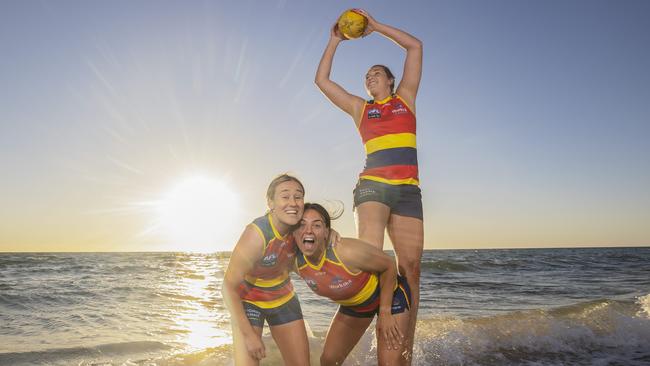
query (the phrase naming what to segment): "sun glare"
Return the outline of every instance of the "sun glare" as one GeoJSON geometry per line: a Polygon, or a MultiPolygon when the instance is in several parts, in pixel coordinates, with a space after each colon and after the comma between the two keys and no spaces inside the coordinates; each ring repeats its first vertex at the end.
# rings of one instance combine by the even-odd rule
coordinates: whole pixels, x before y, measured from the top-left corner
{"type": "Polygon", "coordinates": [[[224,182],[203,176],[195,176],[182,181],[173,187],[157,204],[157,212],[159,216],[159,224],[174,247],[184,251],[211,252],[231,249],[233,243],[228,242],[227,233],[231,230],[239,212],[239,201],[237,195],[229,189],[224,182]]]}

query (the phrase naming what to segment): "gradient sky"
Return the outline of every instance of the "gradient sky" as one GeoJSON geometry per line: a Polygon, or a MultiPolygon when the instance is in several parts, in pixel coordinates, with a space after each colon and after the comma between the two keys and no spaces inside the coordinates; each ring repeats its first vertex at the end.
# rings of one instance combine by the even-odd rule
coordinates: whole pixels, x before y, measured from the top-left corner
{"type": "MultiPolygon", "coordinates": [[[[424,199],[426,248],[463,248],[650,245],[650,2],[646,1],[330,1],[1,1],[0,6],[0,251],[100,251],[221,250],[231,248],[245,224],[265,211],[265,189],[272,177],[285,171],[298,175],[306,185],[308,201],[342,200],[346,213],[333,224],[345,236],[355,236],[351,191],[365,160],[362,145],[351,119],[328,102],[313,84],[314,73],[334,20],[346,7],[364,7],[380,21],[405,29],[423,41],[425,50],[422,81],[417,101],[420,172],[424,199]],[[239,197],[238,207],[221,207],[224,215],[215,244],[178,243],[166,235],[152,206],[181,181],[197,175],[226,183],[239,197]]],[[[384,63],[400,77],[404,51],[377,34],[340,45],[331,77],[354,94],[365,96],[362,79],[369,65],[384,63]]]]}

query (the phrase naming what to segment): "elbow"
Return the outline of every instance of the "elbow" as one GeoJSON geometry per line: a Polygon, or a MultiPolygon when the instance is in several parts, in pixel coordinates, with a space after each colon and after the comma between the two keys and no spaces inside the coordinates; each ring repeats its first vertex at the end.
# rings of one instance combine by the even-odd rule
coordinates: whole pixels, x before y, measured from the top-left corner
{"type": "Polygon", "coordinates": [[[420,52],[423,48],[423,43],[419,39],[415,38],[412,45],[409,47],[414,50],[420,50],[420,52]]]}
{"type": "Polygon", "coordinates": [[[232,297],[232,294],[236,292],[237,287],[233,285],[232,281],[230,281],[227,277],[223,279],[222,285],[220,291],[221,295],[224,300],[228,299],[232,297]]]}
{"type": "Polygon", "coordinates": [[[316,77],[314,81],[315,85],[321,90],[323,89],[323,86],[326,80],[320,77],[316,77]]]}

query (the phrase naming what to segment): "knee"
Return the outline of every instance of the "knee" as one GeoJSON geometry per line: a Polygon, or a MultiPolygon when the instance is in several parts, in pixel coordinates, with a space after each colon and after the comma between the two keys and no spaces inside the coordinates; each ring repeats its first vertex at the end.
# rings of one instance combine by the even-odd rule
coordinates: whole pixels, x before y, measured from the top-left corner
{"type": "Polygon", "coordinates": [[[337,355],[323,352],[321,355],[320,360],[320,365],[323,366],[338,366],[342,365],[343,361],[338,358],[337,355]]]}
{"type": "Polygon", "coordinates": [[[399,270],[400,274],[405,275],[409,279],[417,280],[420,276],[421,268],[421,259],[414,257],[408,257],[404,258],[399,258],[398,262],[399,270]]]}

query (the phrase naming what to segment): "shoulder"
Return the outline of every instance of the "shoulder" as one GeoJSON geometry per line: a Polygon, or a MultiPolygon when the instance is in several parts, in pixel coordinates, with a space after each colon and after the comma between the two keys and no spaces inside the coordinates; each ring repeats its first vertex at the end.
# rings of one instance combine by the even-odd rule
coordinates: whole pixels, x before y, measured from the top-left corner
{"type": "Polygon", "coordinates": [[[358,249],[355,240],[351,240],[348,238],[342,238],[340,243],[336,247],[332,247],[328,248],[327,254],[333,257],[329,260],[335,261],[343,265],[350,272],[357,272],[359,269],[355,264],[357,258],[354,257],[357,255],[358,249]]]}
{"type": "Polygon", "coordinates": [[[252,223],[247,226],[250,227],[258,233],[264,241],[266,243],[270,241],[274,236],[273,229],[270,221],[267,214],[254,219],[252,223]]]}
{"type": "Polygon", "coordinates": [[[263,233],[258,226],[252,223],[245,227],[244,231],[241,236],[237,246],[241,245],[250,246],[248,245],[255,246],[264,246],[266,242],[265,238],[263,233]]]}

